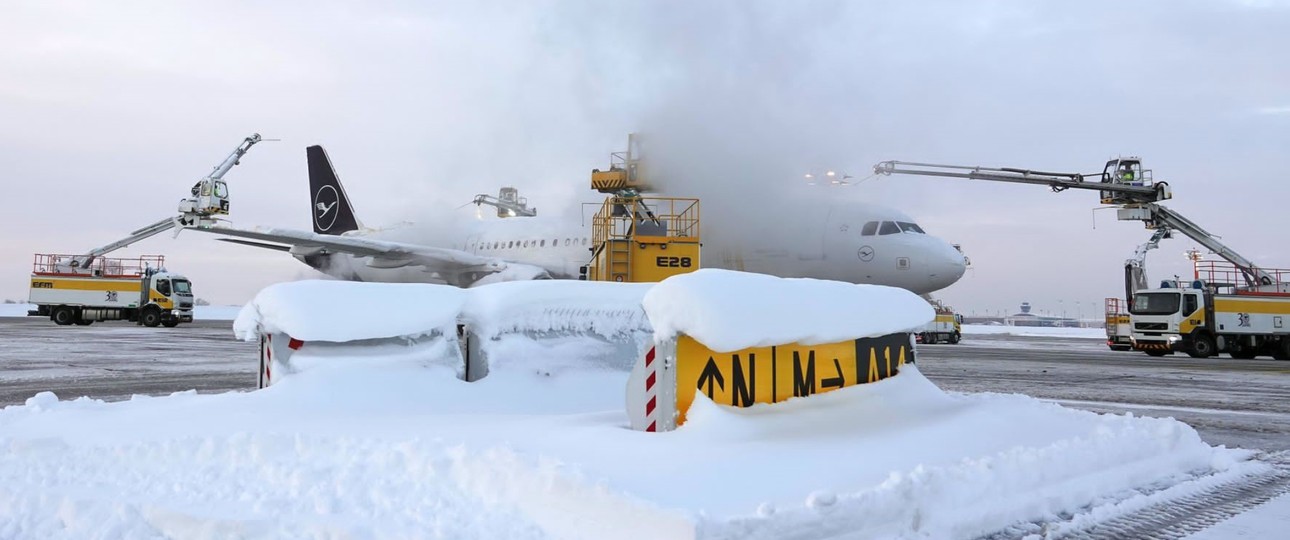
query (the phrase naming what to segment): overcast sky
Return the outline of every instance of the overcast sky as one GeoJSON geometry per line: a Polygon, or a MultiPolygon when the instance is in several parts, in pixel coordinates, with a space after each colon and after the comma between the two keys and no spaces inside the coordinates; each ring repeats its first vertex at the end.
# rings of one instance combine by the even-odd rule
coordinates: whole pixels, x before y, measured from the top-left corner
{"type": "MultiPolygon", "coordinates": [[[[801,171],[835,169],[862,178],[884,159],[1095,172],[1115,154],[1137,155],[1175,190],[1173,206],[1266,267],[1290,267],[1285,231],[1290,197],[1290,5],[1278,1],[1038,2],[474,2],[470,3],[174,2],[17,1],[0,6],[0,272],[0,298],[24,299],[33,252],[83,252],[170,214],[187,189],[252,131],[281,140],[256,146],[230,174],[234,224],[309,228],[304,146],[325,144],[365,225],[378,225],[444,215],[479,193],[514,184],[544,213],[571,212],[596,197],[587,191],[587,172],[623,146],[630,130],[686,140],[694,155],[713,158],[694,165],[696,186],[718,175],[721,199],[697,186],[706,206],[738,204],[776,218],[773,202],[754,198],[767,184],[800,182],[801,171]]],[[[967,312],[1013,312],[1022,300],[1048,312],[1091,315],[1106,297],[1122,293],[1122,262],[1150,235],[1136,222],[1117,223],[1112,212],[1097,212],[1094,192],[1049,193],[1046,188],[915,177],[883,177],[838,190],[837,198],[888,203],[914,216],[929,232],[964,246],[974,269],[941,296],[967,312]]],[[[266,284],[310,275],[303,265],[283,254],[228,244],[192,232],[150,239],[124,253],[166,253],[170,267],[193,278],[199,296],[224,304],[243,303],[266,284]]],[[[1186,238],[1166,241],[1147,261],[1152,279],[1189,272],[1186,238]]]]}

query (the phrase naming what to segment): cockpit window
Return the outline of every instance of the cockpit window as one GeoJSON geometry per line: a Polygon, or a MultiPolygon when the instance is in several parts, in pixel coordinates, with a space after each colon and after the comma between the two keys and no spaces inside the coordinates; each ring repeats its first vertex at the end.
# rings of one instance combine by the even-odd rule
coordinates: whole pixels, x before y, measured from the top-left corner
{"type": "Polygon", "coordinates": [[[885,235],[896,234],[901,232],[899,227],[897,226],[895,222],[883,221],[880,226],[879,231],[879,235],[885,235]]]}
{"type": "Polygon", "coordinates": [[[903,232],[910,232],[920,234],[925,234],[924,230],[915,223],[905,222],[897,222],[898,225],[903,232]]]}
{"type": "Polygon", "coordinates": [[[861,234],[864,236],[871,236],[875,234],[878,228],[879,222],[875,221],[872,221],[865,224],[862,229],[861,234]]]}

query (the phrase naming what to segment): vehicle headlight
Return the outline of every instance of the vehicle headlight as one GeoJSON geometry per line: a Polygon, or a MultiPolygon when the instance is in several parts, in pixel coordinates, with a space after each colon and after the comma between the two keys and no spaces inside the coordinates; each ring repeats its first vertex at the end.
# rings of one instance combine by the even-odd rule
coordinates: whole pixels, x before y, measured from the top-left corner
{"type": "Polygon", "coordinates": [[[1167,338],[1167,340],[1171,343],[1176,342],[1181,340],[1181,337],[1176,335],[1172,335],[1167,338]]]}

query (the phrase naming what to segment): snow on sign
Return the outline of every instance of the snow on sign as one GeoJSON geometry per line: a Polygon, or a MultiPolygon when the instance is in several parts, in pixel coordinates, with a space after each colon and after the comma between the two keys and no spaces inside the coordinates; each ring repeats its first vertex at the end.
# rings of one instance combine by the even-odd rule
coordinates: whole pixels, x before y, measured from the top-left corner
{"type": "Polygon", "coordinates": [[[681,424],[697,393],[720,405],[743,407],[780,402],[887,378],[899,371],[900,364],[913,361],[913,347],[909,332],[930,322],[936,314],[926,300],[904,289],[812,279],[786,279],[761,274],[705,269],[672,277],[652,286],[641,301],[654,333],[653,346],[640,357],[629,378],[626,404],[633,429],[665,432],[681,424]]]}
{"type": "Polygon", "coordinates": [[[798,397],[806,397],[848,386],[873,382],[895,375],[904,364],[914,362],[915,354],[908,333],[893,333],[885,336],[814,345],[789,344],[747,348],[729,352],[716,352],[686,334],[659,344],[646,352],[634,370],[628,384],[628,407],[633,429],[648,431],[667,431],[684,423],[686,413],[698,393],[720,405],[746,407],[759,403],[777,403],[798,397]]]}

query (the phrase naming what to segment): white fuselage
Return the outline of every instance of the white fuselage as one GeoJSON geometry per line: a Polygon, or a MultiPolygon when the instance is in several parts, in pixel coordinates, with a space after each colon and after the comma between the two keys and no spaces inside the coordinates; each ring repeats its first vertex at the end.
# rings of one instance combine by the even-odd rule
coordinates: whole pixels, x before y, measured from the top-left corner
{"type": "MultiPolygon", "coordinates": [[[[705,221],[701,266],[747,271],[786,277],[804,277],[893,286],[924,294],[947,287],[962,277],[967,263],[962,253],[945,241],[919,231],[910,217],[890,207],[855,203],[824,204],[787,214],[786,218],[742,225],[742,230],[721,230],[721,222],[705,221]]],[[[346,234],[378,240],[448,247],[483,256],[539,267],[555,278],[577,278],[580,268],[590,260],[591,230],[576,220],[539,217],[472,220],[453,230],[426,227],[411,223],[386,229],[354,231],[346,234]]],[[[382,282],[444,282],[433,270],[418,266],[392,268],[369,266],[367,258],[339,254],[298,258],[319,270],[338,278],[382,282]]]]}

